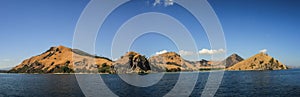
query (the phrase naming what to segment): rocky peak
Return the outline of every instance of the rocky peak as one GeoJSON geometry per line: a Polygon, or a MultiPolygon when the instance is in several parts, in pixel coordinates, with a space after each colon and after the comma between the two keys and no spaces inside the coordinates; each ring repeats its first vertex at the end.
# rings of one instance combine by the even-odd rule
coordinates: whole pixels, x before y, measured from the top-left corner
{"type": "Polygon", "coordinates": [[[235,53],[233,54],[228,57],[227,57],[225,61],[226,61],[226,65],[225,63],[226,67],[229,67],[244,60],[243,58],[238,55],[238,54],[235,53]]]}
{"type": "Polygon", "coordinates": [[[131,73],[136,72],[134,73],[149,72],[147,71],[151,70],[149,63],[146,57],[142,55],[138,54],[140,53],[132,52],[133,51],[129,52],[128,52],[123,56],[119,59],[115,61],[113,65],[114,65],[115,71],[118,73],[131,73]]]}
{"type": "Polygon", "coordinates": [[[238,56],[239,58],[239,55],[235,53],[234,53],[228,57],[237,57],[238,56]]]}
{"type": "MultiPolygon", "coordinates": [[[[71,49],[67,47],[61,45],[60,46],[52,47],[48,51],[54,51],[54,52],[58,52],[58,51],[66,51],[66,50],[69,50],[70,51],[71,49]]],[[[46,52],[48,52],[46,51],[46,52]]]]}
{"type": "Polygon", "coordinates": [[[139,53],[132,51],[130,51],[126,53],[125,56],[130,56],[141,55],[139,53]]]}

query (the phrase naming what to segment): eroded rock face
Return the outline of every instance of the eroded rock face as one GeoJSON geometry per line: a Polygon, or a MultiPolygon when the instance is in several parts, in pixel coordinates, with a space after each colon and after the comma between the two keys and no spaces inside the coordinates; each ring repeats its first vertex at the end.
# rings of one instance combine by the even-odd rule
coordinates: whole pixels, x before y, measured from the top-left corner
{"type": "Polygon", "coordinates": [[[113,65],[114,65],[114,69],[116,72],[117,73],[142,73],[147,72],[151,70],[149,63],[146,57],[139,54],[135,52],[129,52],[127,53],[119,59],[115,61],[113,65]]]}
{"type": "Polygon", "coordinates": [[[272,57],[267,54],[263,53],[258,53],[260,54],[257,54],[249,58],[234,65],[226,69],[231,70],[278,70],[287,69],[287,66],[283,64],[276,59],[272,57]]]}

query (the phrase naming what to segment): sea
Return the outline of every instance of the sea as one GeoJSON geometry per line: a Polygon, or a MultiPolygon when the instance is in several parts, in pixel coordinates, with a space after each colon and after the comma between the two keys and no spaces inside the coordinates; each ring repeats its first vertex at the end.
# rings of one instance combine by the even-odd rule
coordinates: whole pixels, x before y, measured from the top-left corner
{"type": "Polygon", "coordinates": [[[124,81],[120,75],[114,74],[14,74],[0,73],[0,97],[81,97],[90,96],[107,97],[111,96],[130,97],[150,97],[173,96],[186,96],[195,97],[204,96],[227,97],[300,97],[300,69],[290,69],[288,70],[266,71],[224,71],[221,76],[217,76],[222,79],[217,81],[221,84],[216,84],[214,89],[217,90],[209,95],[203,95],[204,91],[209,91],[210,89],[205,89],[209,80],[210,74],[214,72],[220,72],[222,71],[202,72],[189,72],[167,73],[155,73],[148,77],[145,77],[148,75],[138,75],[145,78],[143,79],[130,79],[142,84],[147,82],[144,81],[153,77],[160,78],[157,83],[147,86],[138,86],[124,81]],[[185,78],[185,80],[180,82],[181,86],[176,88],[178,92],[173,91],[178,83],[181,75],[194,75],[192,79],[185,78]],[[163,75],[161,78],[157,77],[163,75]],[[191,80],[194,78],[197,80],[191,80]]]}

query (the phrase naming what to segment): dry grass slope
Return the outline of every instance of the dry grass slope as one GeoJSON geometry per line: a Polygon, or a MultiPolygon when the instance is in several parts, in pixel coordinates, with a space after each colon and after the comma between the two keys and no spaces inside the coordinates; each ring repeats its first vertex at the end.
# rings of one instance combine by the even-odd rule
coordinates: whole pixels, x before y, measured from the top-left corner
{"type": "Polygon", "coordinates": [[[287,66],[286,66],[280,62],[276,59],[275,59],[267,54],[263,53],[258,53],[260,54],[257,54],[249,58],[234,65],[226,69],[229,70],[278,70],[287,69],[287,66]]]}
{"type": "Polygon", "coordinates": [[[48,50],[40,55],[34,56],[30,58],[25,60],[20,64],[9,71],[9,72],[22,73],[74,73],[77,68],[78,73],[79,72],[85,72],[83,73],[90,72],[97,72],[99,68],[101,68],[103,63],[109,66],[113,65],[112,64],[112,61],[105,58],[98,57],[92,56],[86,53],[82,53],[82,51],[77,50],[73,50],[69,48],[63,46],[60,46],[56,47],[52,47],[48,50]]]}

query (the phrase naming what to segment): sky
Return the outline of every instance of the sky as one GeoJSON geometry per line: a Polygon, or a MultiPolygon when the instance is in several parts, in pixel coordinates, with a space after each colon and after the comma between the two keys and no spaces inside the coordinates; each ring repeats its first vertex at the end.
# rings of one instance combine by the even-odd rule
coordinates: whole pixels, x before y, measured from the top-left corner
{"type": "MultiPolygon", "coordinates": [[[[167,5],[162,2],[157,4],[152,0],[133,0],[118,7],[108,16],[99,30],[96,42],[96,54],[101,56],[112,58],[111,49],[114,37],[126,23],[130,23],[129,20],[139,16],[144,13],[152,12],[165,14],[173,18],[171,19],[152,19],[154,18],[145,19],[141,22],[165,23],[173,26],[165,28],[158,28],[163,31],[171,29],[175,31],[181,31],[180,27],[174,27],[173,19],[182,24],[188,31],[193,38],[198,50],[191,52],[189,48],[183,49],[179,49],[173,40],[157,31],[150,31],[140,36],[135,38],[133,42],[127,44],[131,48],[125,50],[138,52],[149,57],[156,54],[169,51],[181,53],[184,58],[194,60],[209,59],[211,55],[221,53],[227,51],[227,56],[235,52],[244,58],[247,58],[256,54],[263,50],[283,63],[292,66],[300,66],[299,62],[300,54],[299,47],[300,35],[299,31],[300,23],[300,0],[207,0],[213,9],[218,17],[224,32],[226,43],[226,48],[211,49],[209,41],[206,34],[201,25],[189,11],[176,3],[167,5]],[[199,54],[200,58],[192,57],[199,54]]],[[[63,45],[68,47],[72,47],[73,37],[77,22],[83,10],[89,2],[89,0],[0,0],[0,43],[1,47],[0,54],[0,68],[4,68],[16,66],[24,60],[33,56],[40,54],[53,46],[63,45]]],[[[139,31],[145,29],[142,24],[139,25],[129,26],[130,30],[123,30],[129,35],[133,33],[132,31],[139,31]]],[[[184,37],[180,40],[189,44],[188,39],[184,37]]],[[[127,52],[117,52],[116,58],[127,52]]],[[[172,32],[178,36],[183,35],[183,33],[172,32]]],[[[189,4],[194,2],[187,1],[189,4]]]]}

